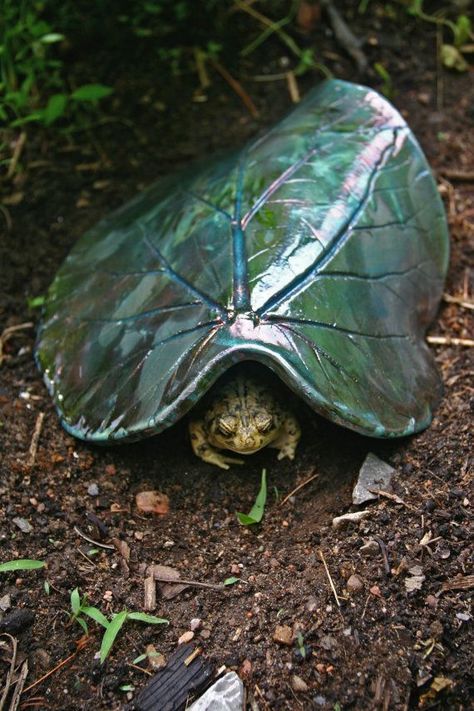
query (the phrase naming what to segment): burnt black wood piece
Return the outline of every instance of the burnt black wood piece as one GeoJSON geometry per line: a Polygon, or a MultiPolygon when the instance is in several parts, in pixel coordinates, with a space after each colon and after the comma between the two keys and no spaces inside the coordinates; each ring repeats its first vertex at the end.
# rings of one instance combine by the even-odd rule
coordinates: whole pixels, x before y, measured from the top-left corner
{"type": "Polygon", "coordinates": [[[185,707],[186,702],[191,694],[199,694],[208,684],[213,670],[210,664],[204,661],[201,656],[197,656],[189,665],[185,665],[185,661],[193,651],[193,644],[181,645],[169,659],[167,665],[156,674],[140,692],[129,707],[129,711],[178,711],[185,707]]]}

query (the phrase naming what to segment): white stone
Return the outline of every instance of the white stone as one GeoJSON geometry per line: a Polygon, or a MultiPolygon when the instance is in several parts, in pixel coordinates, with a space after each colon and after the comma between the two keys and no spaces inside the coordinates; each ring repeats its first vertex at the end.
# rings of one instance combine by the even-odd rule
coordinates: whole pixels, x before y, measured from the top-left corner
{"type": "Polygon", "coordinates": [[[243,711],[244,703],[244,686],[239,676],[234,672],[228,672],[216,682],[196,701],[192,705],[188,707],[188,711],[243,711]]]}
{"type": "Polygon", "coordinates": [[[358,505],[377,498],[377,494],[372,493],[371,489],[376,490],[391,491],[391,482],[395,469],[385,462],[380,459],[374,454],[369,452],[366,457],[359,471],[358,479],[352,493],[352,498],[353,504],[358,505]]]}

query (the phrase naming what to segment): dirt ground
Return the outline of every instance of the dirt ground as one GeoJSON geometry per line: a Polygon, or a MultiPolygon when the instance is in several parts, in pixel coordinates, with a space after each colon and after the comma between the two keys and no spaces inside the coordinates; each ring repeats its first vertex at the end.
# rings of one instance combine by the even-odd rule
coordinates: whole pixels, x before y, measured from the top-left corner
{"type": "MultiPolygon", "coordinates": [[[[172,77],[168,65],[150,61],[143,40],[124,48],[72,38],[69,58],[79,82],[85,75],[115,86],[106,119],[67,136],[57,131],[30,130],[13,180],[2,181],[0,330],[23,325],[4,339],[0,381],[0,561],[26,557],[48,562],[45,570],[2,574],[0,589],[0,629],[18,639],[18,661],[28,658],[28,672],[20,709],[122,709],[150,678],[148,661],[131,664],[150,645],[169,658],[194,617],[201,620],[192,640],[216,669],[223,665],[241,674],[252,709],[472,709],[472,636],[469,594],[472,578],[470,459],[472,452],[473,371],[472,348],[449,344],[449,338],[472,339],[472,299],[469,268],[473,257],[474,223],[473,145],[474,89],[471,72],[459,74],[441,70],[436,61],[436,30],[403,14],[388,19],[380,14],[381,3],[371,3],[365,15],[354,15],[351,27],[364,39],[369,66],[382,61],[393,80],[393,101],[413,128],[432,164],[449,215],[453,255],[445,293],[457,299],[443,302],[430,334],[446,338],[434,347],[446,394],[429,429],[415,437],[389,442],[366,439],[326,422],[307,410],[302,413],[303,438],[295,463],[277,462],[275,452],[267,449],[250,458],[247,466],[224,473],[197,460],[191,453],[185,421],[149,441],[116,448],[96,448],[71,439],[61,428],[32,357],[37,311],[28,308],[27,299],[44,294],[69,248],[86,229],[160,175],[195,158],[240,144],[292,108],[286,81],[253,81],[255,75],[280,72],[287,51],[274,36],[244,61],[227,46],[220,60],[239,79],[260,113],[254,119],[226,81],[215,71],[205,100],[195,101],[198,77],[191,69],[172,77]],[[188,579],[217,585],[233,575],[242,581],[222,589],[189,587],[171,600],[158,597],[155,613],[169,620],[167,627],[127,623],[103,666],[95,657],[101,640],[100,626],[90,623],[90,639],[78,646],[83,630],[69,621],[70,593],[75,587],[106,615],[123,610],[143,610],[145,569],[153,563],[171,566],[188,579]],[[335,530],[331,518],[351,510],[351,490],[365,454],[373,452],[396,468],[393,498],[382,497],[367,506],[370,514],[362,522],[335,530]],[[251,528],[239,526],[235,511],[249,511],[258,491],[263,466],[268,472],[269,496],[263,523],[251,528]],[[146,515],[136,510],[135,495],[150,489],[167,494],[171,506],[167,515],[146,515]],[[32,466],[30,461],[33,434],[41,413],[45,414],[32,466]],[[289,645],[274,641],[276,626],[290,627],[289,645]],[[131,550],[128,565],[111,541],[125,541],[131,550]],[[282,505],[283,497],[316,473],[313,480],[282,505]],[[103,538],[90,513],[108,528],[103,538]],[[77,531],[109,547],[104,549],[86,541],[77,531]],[[66,664],[39,680],[72,654],[66,664]]],[[[299,43],[315,43],[334,75],[381,88],[381,78],[371,69],[361,77],[322,19],[308,36],[293,32],[299,43]]],[[[250,17],[232,20],[233,41],[238,47],[259,31],[250,17]]],[[[308,72],[298,82],[302,94],[320,78],[308,72]]],[[[0,697],[7,670],[4,649],[0,656],[0,697]]]]}

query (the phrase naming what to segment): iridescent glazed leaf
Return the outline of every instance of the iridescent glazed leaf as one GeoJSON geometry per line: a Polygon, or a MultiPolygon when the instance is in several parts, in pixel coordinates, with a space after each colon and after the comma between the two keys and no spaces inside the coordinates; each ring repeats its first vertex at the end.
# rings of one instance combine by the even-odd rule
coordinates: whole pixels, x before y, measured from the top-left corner
{"type": "Polygon", "coordinates": [[[75,436],[94,441],[134,439],[161,431],[182,416],[224,371],[239,360],[254,359],[269,367],[320,414],[362,433],[377,436],[402,436],[427,426],[440,393],[440,381],[423,335],[435,313],[440,297],[448,260],[448,238],[444,210],[424,155],[403,119],[387,101],[366,87],[333,80],[322,83],[285,119],[235,156],[162,180],[84,236],[69,255],[51,287],[38,340],[37,357],[65,427],[75,436]]]}

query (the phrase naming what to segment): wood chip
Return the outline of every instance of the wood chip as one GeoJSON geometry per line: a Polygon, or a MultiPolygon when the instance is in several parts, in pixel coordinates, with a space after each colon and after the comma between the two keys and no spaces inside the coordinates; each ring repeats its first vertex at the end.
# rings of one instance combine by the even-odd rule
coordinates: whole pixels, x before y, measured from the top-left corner
{"type": "Polygon", "coordinates": [[[142,512],[147,513],[153,513],[159,515],[163,515],[169,513],[169,499],[167,495],[157,491],[144,491],[138,493],[135,498],[137,508],[142,512]]]}
{"type": "Polygon", "coordinates": [[[154,576],[150,575],[151,576],[146,577],[144,583],[144,609],[147,611],[154,611],[156,608],[156,582],[154,576]]]}
{"type": "Polygon", "coordinates": [[[344,514],[340,516],[336,517],[332,520],[332,525],[334,528],[338,528],[350,523],[357,523],[370,515],[370,510],[364,510],[351,513],[344,514]]]}
{"type": "Polygon", "coordinates": [[[468,590],[474,587],[474,575],[470,575],[466,576],[461,576],[445,582],[442,586],[441,591],[455,590],[468,590]]]}

